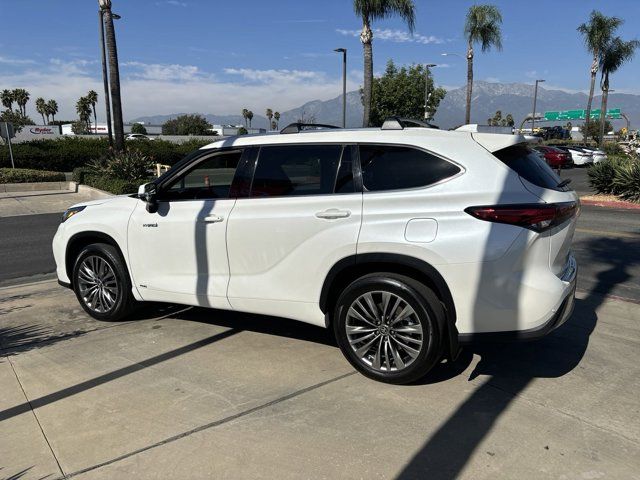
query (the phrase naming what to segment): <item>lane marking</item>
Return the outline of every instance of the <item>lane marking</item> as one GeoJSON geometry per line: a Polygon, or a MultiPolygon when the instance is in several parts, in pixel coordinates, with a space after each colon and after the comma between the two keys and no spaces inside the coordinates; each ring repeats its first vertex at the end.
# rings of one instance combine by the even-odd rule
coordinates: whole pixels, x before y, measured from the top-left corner
{"type": "Polygon", "coordinates": [[[640,240],[640,233],[624,232],[616,232],[597,230],[580,228],[576,228],[575,232],[599,236],[606,236],[620,238],[625,238],[636,239],[640,240]]]}

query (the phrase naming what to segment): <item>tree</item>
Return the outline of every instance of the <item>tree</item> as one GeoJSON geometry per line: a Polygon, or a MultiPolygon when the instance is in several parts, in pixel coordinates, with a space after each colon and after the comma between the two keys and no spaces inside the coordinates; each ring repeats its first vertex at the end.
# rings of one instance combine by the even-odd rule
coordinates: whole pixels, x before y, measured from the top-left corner
{"type": "Polygon", "coordinates": [[[272,123],[271,121],[273,117],[273,111],[271,108],[267,108],[266,111],[266,116],[268,119],[268,125],[269,125],[268,129],[270,128],[272,123]]]}
{"type": "Polygon", "coordinates": [[[513,127],[514,127],[515,123],[514,119],[511,113],[508,113],[505,119],[506,122],[506,126],[513,127]]]}
{"type": "Polygon", "coordinates": [[[169,120],[162,125],[162,135],[210,135],[211,133],[212,126],[202,115],[181,115],[174,119],[169,120]]]}
{"type": "Polygon", "coordinates": [[[248,114],[249,110],[245,108],[242,109],[242,114],[244,121],[245,127],[247,127],[247,122],[248,114]]]}
{"type": "MultiPolygon", "coordinates": [[[[387,64],[384,74],[380,77],[374,78],[372,86],[373,97],[370,120],[371,126],[381,126],[385,119],[392,116],[397,116],[416,119],[422,119],[424,115],[425,69],[424,65],[412,65],[408,67],[402,67],[398,69],[391,59],[387,64]]],[[[429,74],[428,85],[428,91],[431,92],[428,103],[428,110],[434,115],[440,102],[447,93],[443,88],[434,88],[433,78],[429,74]]]]}
{"type": "Polygon", "coordinates": [[[131,133],[134,134],[141,134],[146,135],[147,131],[143,124],[138,123],[134,123],[131,128],[131,133]]]}
{"type": "Polygon", "coordinates": [[[254,116],[253,112],[249,110],[247,113],[247,117],[249,124],[249,128],[251,128],[251,126],[252,120],[254,116]]]}
{"type": "MultiPolygon", "coordinates": [[[[586,122],[579,128],[582,134],[584,139],[591,138],[598,143],[600,143],[600,122],[594,122],[586,123],[586,122]]],[[[606,132],[611,131],[612,127],[611,123],[609,121],[605,121],[605,128],[606,132]]]]}
{"type": "Polygon", "coordinates": [[[79,117],[79,121],[85,125],[87,132],[91,132],[91,126],[90,128],[91,118],[91,104],[87,98],[88,97],[81,97],[76,104],[76,111],[79,117]]]}
{"type": "MultiPolygon", "coordinates": [[[[593,58],[590,70],[591,81],[590,82],[590,89],[586,111],[585,124],[590,124],[590,115],[594,93],[596,78],[603,52],[618,27],[623,23],[622,19],[615,17],[608,17],[597,11],[593,10],[590,15],[588,22],[580,25],[577,30],[583,37],[586,49],[590,52],[593,58]]],[[[586,132],[590,131],[587,127],[586,132]]]]}
{"type": "Polygon", "coordinates": [[[608,95],[610,85],[609,80],[610,75],[616,72],[621,66],[629,61],[633,58],[635,51],[640,45],[640,40],[623,41],[619,36],[610,41],[603,51],[600,62],[602,99],[600,115],[600,127],[599,146],[603,146],[608,95]]]}
{"type": "Polygon", "coordinates": [[[277,111],[275,112],[274,113],[274,118],[276,122],[276,129],[280,128],[279,127],[280,114],[281,113],[277,111]]]}
{"type": "Polygon", "coordinates": [[[58,105],[56,100],[52,99],[50,99],[47,103],[47,108],[46,110],[48,114],[52,116],[52,121],[55,122],[55,116],[58,112],[58,105]]]}
{"type": "Polygon", "coordinates": [[[237,135],[245,135],[249,133],[245,127],[240,127],[237,132],[237,135]]]}
{"type": "Polygon", "coordinates": [[[363,106],[364,104],[363,126],[368,127],[370,123],[372,103],[373,68],[372,46],[373,34],[371,26],[372,22],[395,16],[399,16],[407,25],[410,31],[413,32],[415,25],[415,6],[413,0],[354,0],[354,10],[357,16],[361,18],[362,22],[362,30],[360,36],[360,40],[363,45],[364,67],[363,106]]]}
{"type": "Polygon", "coordinates": [[[271,121],[271,130],[277,130],[277,123],[275,121],[271,121]]]}
{"type": "Polygon", "coordinates": [[[37,98],[35,102],[36,108],[37,113],[41,114],[42,118],[43,125],[45,125],[49,122],[45,122],[45,115],[47,112],[47,104],[44,98],[40,97],[38,98],[37,98]]]}
{"type": "Polygon", "coordinates": [[[26,105],[30,97],[29,92],[22,88],[18,88],[13,90],[13,100],[17,103],[20,113],[24,116],[26,116],[26,105]]]}
{"type": "Polygon", "coordinates": [[[10,110],[8,109],[0,114],[0,122],[5,122],[12,123],[14,128],[14,132],[20,132],[25,125],[35,125],[35,123],[29,116],[23,115],[20,111],[16,110],[10,110]]]}
{"type": "Polygon", "coordinates": [[[110,88],[113,119],[115,147],[116,152],[125,150],[124,134],[124,128],[122,112],[118,58],[114,24],[111,8],[111,0],[99,0],[99,4],[104,18],[105,28],[106,43],[108,54],[110,88]]]}
{"type": "Polygon", "coordinates": [[[94,119],[94,125],[98,126],[97,125],[97,122],[96,105],[98,101],[98,95],[96,91],[90,90],[87,94],[86,99],[87,97],[87,99],[91,105],[93,113],[94,119]]]}
{"type": "Polygon", "coordinates": [[[15,100],[13,96],[13,91],[5,89],[0,94],[0,100],[3,106],[9,110],[12,110],[12,105],[15,100]]]}
{"type": "Polygon", "coordinates": [[[470,124],[472,91],[473,87],[473,72],[474,44],[480,43],[482,52],[489,51],[493,45],[498,50],[502,50],[502,36],[501,32],[502,16],[499,9],[495,6],[486,4],[484,5],[474,5],[470,7],[467,13],[464,30],[464,34],[468,44],[467,57],[467,81],[466,104],[465,123],[470,124]]]}

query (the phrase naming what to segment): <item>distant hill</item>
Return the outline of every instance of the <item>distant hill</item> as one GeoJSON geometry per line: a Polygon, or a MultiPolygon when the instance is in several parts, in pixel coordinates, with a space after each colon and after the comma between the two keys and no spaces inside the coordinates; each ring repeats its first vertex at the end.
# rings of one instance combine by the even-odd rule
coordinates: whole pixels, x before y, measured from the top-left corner
{"type": "MultiPolygon", "coordinates": [[[[509,84],[482,82],[475,82],[472,103],[472,123],[484,123],[495,114],[496,110],[501,110],[504,116],[509,113],[513,115],[517,125],[532,111],[533,95],[533,85],[514,83],[509,84]]],[[[301,118],[319,123],[342,125],[342,100],[339,96],[326,101],[314,100],[292,110],[281,112],[280,128],[301,118]]],[[[434,123],[444,129],[452,128],[463,123],[465,110],[466,86],[448,91],[435,116],[434,123]]],[[[583,93],[570,93],[538,87],[537,112],[556,110],[582,109],[586,107],[587,95],[583,93]]],[[[632,127],[638,128],[640,121],[640,95],[613,93],[609,96],[609,108],[621,108],[629,117],[632,127]]],[[[347,127],[357,127],[361,125],[362,117],[362,106],[359,92],[355,91],[347,93],[347,127]]],[[[211,124],[245,124],[241,115],[203,114],[211,124]]],[[[181,114],[180,112],[167,115],[157,115],[134,118],[132,122],[138,121],[158,125],[181,114]]],[[[255,115],[252,122],[253,127],[266,128],[269,122],[263,115],[255,115]]],[[[599,108],[600,100],[599,96],[594,99],[594,108],[599,108]]],[[[613,122],[617,128],[625,125],[625,121],[613,122]]]]}

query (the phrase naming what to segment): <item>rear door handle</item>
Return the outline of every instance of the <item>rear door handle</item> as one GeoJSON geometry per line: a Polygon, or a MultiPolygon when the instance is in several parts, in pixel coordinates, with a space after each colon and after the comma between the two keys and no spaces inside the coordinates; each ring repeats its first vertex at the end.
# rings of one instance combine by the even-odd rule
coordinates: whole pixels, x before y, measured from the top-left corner
{"type": "Polygon", "coordinates": [[[224,217],[217,215],[210,215],[203,218],[204,222],[209,223],[215,223],[222,222],[224,219],[224,217]]]}
{"type": "Polygon", "coordinates": [[[329,209],[324,211],[316,213],[315,216],[322,219],[331,219],[346,218],[350,216],[351,212],[348,210],[329,209]]]}

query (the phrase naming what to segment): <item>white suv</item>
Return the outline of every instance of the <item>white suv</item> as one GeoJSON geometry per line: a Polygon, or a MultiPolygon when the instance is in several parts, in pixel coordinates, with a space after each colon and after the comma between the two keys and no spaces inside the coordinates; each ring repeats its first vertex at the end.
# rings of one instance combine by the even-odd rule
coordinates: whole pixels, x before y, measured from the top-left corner
{"type": "Polygon", "coordinates": [[[166,302],[290,318],[333,329],[344,356],[363,374],[385,382],[404,383],[416,380],[443,358],[456,358],[460,344],[481,340],[508,340],[541,337],[564,322],[572,311],[576,279],[576,263],[569,250],[579,209],[578,198],[528,146],[521,136],[404,127],[400,121],[390,121],[382,129],[322,130],[276,135],[243,136],[217,141],[189,155],[156,181],[142,186],[138,194],[85,203],[68,209],[52,243],[60,284],[73,288],[82,307],[97,320],[117,320],[129,314],[138,301],[166,302]]]}

